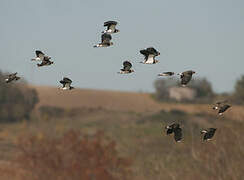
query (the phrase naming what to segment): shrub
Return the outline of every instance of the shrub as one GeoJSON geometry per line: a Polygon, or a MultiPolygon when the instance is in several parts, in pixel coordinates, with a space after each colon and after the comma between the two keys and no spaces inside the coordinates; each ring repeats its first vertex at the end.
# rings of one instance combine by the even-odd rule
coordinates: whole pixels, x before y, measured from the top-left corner
{"type": "Polygon", "coordinates": [[[19,120],[28,119],[30,115],[31,112],[38,101],[38,97],[37,93],[34,89],[28,88],[26,84],[22,81],[22,83],[8,83],[10,84],[5,83],[4,79],[4,75],[0,72],[0,122],[13,122],[19,120]]]}
{"type": "Polygon", "coordinates": [[[53,138],[43,137],[41,138],[37,136],[21,138],[17,146],[20,151],[17,161],[20,167],[26,171],[22,178],[25,179],[37,180],[50,179],[65,180],[69,179],[76,180],[86,180],[93,179],[106,180],[125,179],[129,178],[130,172],[130,167],[131,163],[130,159],[120,157],[116,149],[116,143],[112,141],[106,141],[103,133],[99,132],[92,136],[87,136],[83,135],[79,132],[73,131],[69,131],[61,137],[52,139],[53,138]]]}

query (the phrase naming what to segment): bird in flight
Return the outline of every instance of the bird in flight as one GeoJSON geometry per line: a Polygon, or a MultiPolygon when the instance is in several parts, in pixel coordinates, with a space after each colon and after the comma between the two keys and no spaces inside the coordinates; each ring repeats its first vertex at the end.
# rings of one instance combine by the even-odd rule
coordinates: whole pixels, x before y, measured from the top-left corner
{"type": "Polygon", "coordinates": [[[36,65],[39,67],[44,66],[48,66],[54,63],[53,61],[50,61],[50,58],[45,56],[44,57],[41,63],[36,65]]]}
{"type": "Polygon", "coordinates": [[[132,68],[132,66],[131,62],[127,61],[124,61],[123,64],[123,69],[119,69],[122,70],[118,73],[123,74],[128,74],[134,72],[134,70],[130,68],[132,68]]]}
{"type": "Polygon", "coordinates": [[[108,47],[114,44],[113,43],[112,41],[111,43],[112,37],[110,34],[105,33],[101,35],[101,43],[100,43],[96,45],[93,46],[96,47],[108,47]]]}
{"type": "Polygon", "coordinates": [[[49,59],[50,61],[51,57],[45,55],[42,51],[38,50],[36,50],[35,53],[36,53],[36,57],[31,59],[33,61],[43,61],[44,58],[49,59]]]}
{"type": "Polygon", "coordinates": [[[6,83],[10,83],[10,82],[19,80],[21,78],[17,76],[17,71],[16,73],[10,74],[8,76],[5,80],[6,83]]]}
{"type": "Polygon", "coordinates": [[[218,114],[221,115],[228,109],[232,106],[226,103],[229,101],[226,100],[224,101],[216,102],[213,108],[214,110],[218,110],[218,114]]]}
{"type": "Polygon", "coordinates": [[[158,76],[172,76],[176,73],[172,72],[162,72],[164,73],[159,73],[158,76]]]}
{"type": "Polygon", "coordinates": [[[155,64],[159,62],[159,61],[155,59],[155,57],[160,55],[160,51],[159,53],[155,48],[151,47],[141,50],[140,51],[141,54],[144,55],[144,61],[143,61],[140,63],[147,64],[155,64]]]}
{"type": "Polygon", "coordinates": [[[192,79],[192,75],[196,73],[195,71],[190,70],[188,71],[187,71],[177,74],[180,75],[181,80],[181,84],[183,87],[187,85],[190,81],[192,79]]]}
{"type": "Polygon", "coordinates": [[[174,133],[174,138],[176,142],[180,142],[182,139],[182,129],[180,128],[180,124],[176,123],[173,123],[173,124],[166,126],[165,129],[167,129],[166,134],[168,135],[174,133]]]}
{"type": "Polygon", "coordinates": [[[113,34],[114,33],[118,33],[119,31],[120,30],[116,29],[116,25],[119,24],[115,21],[106,21],[108,22],[104,22],[104,27],[107,27],[107,30],[106,30],[101,33],[113,34]]]}
{"type": "Polygon", "coordinates": [[[202,129],[201,134],[204,134],[203,139],[204,141],[208,141],[211,140],[214,135],[216,130],[218,129],[214,128],[210,128],[208,129],[203,130],[202,129]]]}
{"type": "Polygon", "coordinates": [[[75,88],[71,86],[72,80],[66,77],[65,77],[61,80],[60,81],[60,82],[63,86],[59,89],[66,90],[71,90],[75,88]]]}

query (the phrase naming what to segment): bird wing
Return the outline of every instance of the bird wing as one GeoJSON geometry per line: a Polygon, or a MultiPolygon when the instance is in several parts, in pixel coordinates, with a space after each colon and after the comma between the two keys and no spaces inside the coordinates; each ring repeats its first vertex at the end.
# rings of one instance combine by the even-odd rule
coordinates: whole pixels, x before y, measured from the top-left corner
{"type": "Polygon", "coordinates": [[[12,73],[14,74],[10,74],[8,75],[9,79],[14,79],[16,77],[17,73],[12,73]]]}
{"type": "Polygon", "coordinates": [[[37,57],[38,57],[42,60],[43,59],[45,55],[42,51],[36,50],[35,52],[37,57]]]}
{"type": "Polygon", "coordinates": [[[104,22],[104,26],[105,26],[109,27],[107,28],[110,29],[114,30],[116,25],[117,25],[117,22],[115,21],[106,21],[108,22],[104,22]]]}
{"type": "Polygon", "coordinates": [[[144,50],[140,50],[140,53],[145,56],[145,59],[147,59],[149,55],[149,52],[147,50],[143,49],[144,50]]]}
{"type": "Polygon", "coordinates": [[[167,133],[167,135],[173,133],[173,129],[171,128],[167,129],[166,135],[167,133]]]}
{"type": "Polygon", "coordinates": [[[60,82],[63,86],[64,87],[70,87],[70,86],[72,82],[72,80],[66,77],[64,77],[63,80],[60,81],[60,82]]]}
{"type": "Polygon", "coordinates": [[[157,56],[159,55],[159,53],[155,48],[151,47],[150,47],[146,49],[149,53],[154,55],[157,56]]]}
{"type": "Polygon", "coordinates": [[[174,138],[176,142],[179,142],[182,138],[182,129],[180,128],[176,128],[174,131],[174,138]]]}
{"type": "Polygon", "coordinates": [[[131,69],[132,65],[129,61],[124,61],[123,63],[124,69],[125,71],[129,71],[131,69]]]}
{"type": "Polygon", "coordinates": [[[64,77],[63,80],[65,83],[70,83],[71,85],[72,81],[72,80],[66,77],[64,77]]]}
{"type": "Polygon", "coordinates": [[[110,43],[110,41],[112,38],[113,37],[109,34],[105,33],[101,35],[101,39],[102,43],[110,43]]]}
{"type": "Polygon", "coordinates": [[[44,56],[42,60],[42,64],[46,64],[50,62],[50,58],[48,56],[44,56]]]}
{"type": "Polygon", "coordinates": [[[226,104],[224,104],[224,105],[220,107],[219,112],[219,113],[223,113],[224,112],[229,108],[232,107],[230,105],[226,104]]]}
{"type": "Polygon", "coordinates": [[[163,72],[163,74],[170,76],[174,75],[174,72],[163,72]]]}

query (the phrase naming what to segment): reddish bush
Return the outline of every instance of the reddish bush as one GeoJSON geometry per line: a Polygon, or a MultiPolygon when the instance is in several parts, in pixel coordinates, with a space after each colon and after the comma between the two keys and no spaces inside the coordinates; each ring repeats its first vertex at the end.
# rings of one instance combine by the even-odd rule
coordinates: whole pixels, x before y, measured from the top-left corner
{"type": "Polygon", "coordinates": [[[41,138],[36,136],[20,139],[18,146],[20,153],[18,156],[17,161],[21,168],[28,172],[22,177],[23,179],[42,180],[65,180],[69,179],[76,180],[91,180],[96,179],[103,180],[128,179],[130,174],[130,169],[131,161],[128,159],[119,157],[115,147],[116,147],[116,142],[107,142],[105,139],[104,134],[100,132],[91,137],[85,136],[78,132],[70,131],[60,138],[53,139],[45,137],[41,138]]]}

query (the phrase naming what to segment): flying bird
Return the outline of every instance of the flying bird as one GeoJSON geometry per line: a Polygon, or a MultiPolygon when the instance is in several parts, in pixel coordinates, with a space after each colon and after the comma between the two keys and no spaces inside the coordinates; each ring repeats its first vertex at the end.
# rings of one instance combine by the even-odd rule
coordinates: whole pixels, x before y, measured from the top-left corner
{"type": "Polygon", "coordinates": [[[123,74],[128,74],[134,72],[134,70],[130,68],[132,68],[132,66],[131,62],[127,61],[124,61],[123,64],[123,69],[119,69],[122,70],[118,73],[123,74]]]}
{"type": "Polygon", "coordinates": [[[158,76],[172,76],[176,73],[172,72],[162,72],[164,73],[159,73],[158,76]]]}
{"type": "Polygon", "coordinates": [[[214,106],[213,107],[214,110],[218,110],[218,114],[221,115],[228,109],[232,106],[226,103],[229,101],[225,100],[223,101],[216,102],[214,106]]]}
{"type": "Polygon", "coordinates": [[[223,100],[225,101],[220,101],[216,102],[214,106],[213,107],[214,110],[218,110],[221,105],[222,107],[222,105],[227,103],[229,101],[227,100],[223,100]]]}
{"type": "Polygon", "coordinates": [[[43,61],[44,58],[49,59],[50,61],[51,57],[45,55],[42,51],[38,50],[36,50],[35,53],[36,53],[36,57],[31,59],[33,61],[43,61]]]}
{"type": "Polygon", "coordinates": [[[160,55],[160,51],[159,53],[155,48],[151,47],[149,47],[149,48],[141,50],[140,51],[141,54],[144,55],[144,61],[143,61],[140,63],[147,64],[155,64],[159,62],[159,61],[155,59],[155,57],[160,55]]]}
{"type": "Polygon", "coordinates": [[[114,44],[113,43],[112,41],[111,43],[112,37],[110,34],[105,33],[101,35],[101,43],[100,43],[96,45],[93,46],[96,47],[108,47],[114,44]]]}
{"type": "Polygon", "coordinates": [[[182,129],[181,129],[179,124],[177,123],[173,123],[173,124],[166,126],[165,129],[167,129],[166,134],[168,135],[174,133],[174,138],[176,142],[180,142],[182,138],[182,129]]]}
{"type": "Polygon", "coordinates": [[[104,22],[104,27],[107,27],[107,30],[106,30],[101,33],[113,34],[114,33],[118,33],[119,31],[120,30],[116,29],[116,25],[119,24],[115,21],[106,21],[108,22],[104,22]]]}
{"type": "Polygon", "coordinates": [[[202,130],[201,133],[202,134],[204,134],[203,139],[204,141],[208,141],[211,140],[215,133],[216,129],[217,128],[210,128],[206,130],[202,130]]]}
{"type": "Polygon", "coordinates": [[[59,89],[66,90],[71,90],[75,88],[71,86],[72,80],[66,77],[64,77],[62,81],[61,79],[60,82],[63,86],[59,89]]]}
{"type": "Polygon", "coordinates": [[[50,58],[45,56],[44,57],[41,63],[36,65],[39,67],[44,66],[47,66],[52,64],[55,62],[50,61],[50,58]]]}
{"type": "Polygon", "coordinates": [[[190,70],[188,71],[187,71],[177,74],[180,75],[181,80],[181,84],[183,87],[187,85],[190,81],[192,79],[192,75],[195,74],[195,71],[190,70]]]}
{"type": "Polygon", "coordinates": [[[17,76],[17,71],[16,73],[10,74],[8,76],[5,80],[6,83],[10,83],[10,82],[19,80],[21,78],[17,76]]]}

